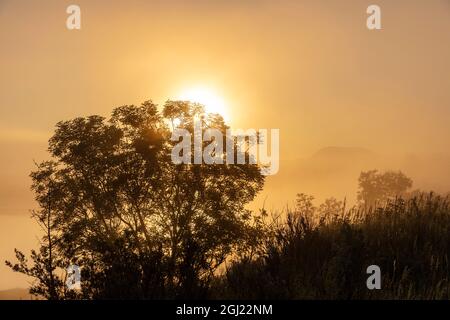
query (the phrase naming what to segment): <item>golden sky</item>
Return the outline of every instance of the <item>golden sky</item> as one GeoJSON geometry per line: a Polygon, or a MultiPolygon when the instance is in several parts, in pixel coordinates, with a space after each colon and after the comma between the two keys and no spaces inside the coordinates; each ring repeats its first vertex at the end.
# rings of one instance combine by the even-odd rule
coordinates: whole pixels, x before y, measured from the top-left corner
{"type": "MultiPolygon", "coordinates": [[[[13,247],[31,248],[36,239],[32,223],[24,222],[33,204],[28,175],[34,162],[46,159],[46,142],[58,121],[91,114],[108,115],[113,107],[152,99],[158,103],[178,97],[190,87],[209,87],[223,100],[233,128],[280,128],[280,176],[270,178],[260,200],[266,197],[274,206],[292,200],[296,192],[318,193],[318,198],[334,194],[344,198],[355,187],[358,170],[370,165],[406,170],[421,187],[450,190],[448,171],[450,155],[450,2],[446,0],[354,0],[246,0],[70,1],[44,1],[0,0],[0,180],[0,261],[10,257],[13,247]],[[352,167],[347,164],[330,169],[325,159],[314,157],[314,153],[328,146],[365,148],[376,154],[379,160],[362,163],[352,167]],[[382,10],[382,31],[369,31],[366,27],[366,8],[375,2],[382,10]],[[74,2],[81,7],[82,30],[66,30],[66,7],[74,2]],[[354,175],[344,180],[349,171],[354,175]]],[[[0,289],[27,285],[22,278],[13,275],[0,264],[0,289]]]]}

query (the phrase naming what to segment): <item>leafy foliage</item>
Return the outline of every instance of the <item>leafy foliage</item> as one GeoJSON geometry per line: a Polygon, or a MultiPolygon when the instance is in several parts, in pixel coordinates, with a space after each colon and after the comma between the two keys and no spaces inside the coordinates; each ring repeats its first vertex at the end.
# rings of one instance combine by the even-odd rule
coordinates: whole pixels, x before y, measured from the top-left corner
{"type": "Polygon", "coordinates": [[[387,171],[383,173],[378,172],[378,170],[372,170],[365,172],[361,172],[358,182],[359,182],[358,200],[367,206],[373,206],[377,204],[381,205],[388,200],[391,200],[398,196],[402,196],[412,185],[412,180],[400,171],[399,172],[391,171],[387,171]]]}
{"type": "Polygon", "coordinates": [[[232,165],[174,164],[171,160],[171,151],[176,141],[171,141],[171,128],[167,125],[177,119],[180,127],[193,133],[193,118],[200,117],[204,128],[216,128],[224,134],[227,127],[220,116],[203,114],[202,106],[183,101],[167,101],[161,114],[150,100],[139,106],[124,106],[114,109],[109,121],[99,115],[59,122],[55,132],[49,143],[49,151],[53,160],[39,164],[37,170],[31,174],[36,199],[43,209],[42,216],[48,219],[48,247],[52,249],[52,258],[44,248],[41,254],[32,256],[37,269],[28,269],[22,255],[18,256],[19,264],[13,269],[39,279],[32,291],[53,298],[68,298],[61,293],[55,294],[49,292],[61,287],[61,281],[54,278],[54,269],[67,267],[70,263],[82,266],[82,291],[78,296],[84,298],[131,298],[204,297],[209,282],[215,271],[233,251],[253,235],[251,214],[245,207],[263,186],[264,179],[258,166],[253,164],[232,165]],[[53,279],[49,286],[47,276],[53,279]]]}

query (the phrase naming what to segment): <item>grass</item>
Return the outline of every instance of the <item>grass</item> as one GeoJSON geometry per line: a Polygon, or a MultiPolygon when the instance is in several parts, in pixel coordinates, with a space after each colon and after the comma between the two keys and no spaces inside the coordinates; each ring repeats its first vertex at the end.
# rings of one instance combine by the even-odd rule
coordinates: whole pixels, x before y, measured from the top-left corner
{"type": "Polygon", "coordinates": [[[212,298],[239,299],[449,299],[450,210],[449,199],[431,194],[425,194],[408,200],[398,199],[388,201],[383,207],[373,208],[354,208],[337,212],[329,218],[318,217],[317,212],[294,210],[288,213],[283,220],[276,220],[274,224],[266,228],[267,236],[258,249],[259,253],[256,258],[242,257],[229,264],[226,272],[216,279],[211,288],[212,298]],[[369,265],[378,265],[381,270],[381,290],[368,290],[366,284],[367,277],[366,269],[369,265]]]}

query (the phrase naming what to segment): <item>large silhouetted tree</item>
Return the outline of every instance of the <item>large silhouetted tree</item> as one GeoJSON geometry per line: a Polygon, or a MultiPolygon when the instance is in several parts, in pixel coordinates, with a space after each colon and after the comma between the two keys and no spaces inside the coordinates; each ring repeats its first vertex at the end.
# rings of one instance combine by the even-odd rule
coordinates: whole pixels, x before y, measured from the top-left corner
{"type": "MultiPolygon", "coordinates": [[[[262,188],[264,180],[259,167],[253,164],[174,164],[171,159],[171,150],[177,142],[170,139],[174,124],[193,133],[193,119],[201,119],[204,128],[216,128],[224,134],[227,127],[219,115],[204,115],[202,106],[182,101],[167,101],[161,114],[154,103],[147,101],[140,106],[129,105],[115,108],[109,121],[99,115],[59,122],[55,132],[49,143],[49,150],[52,160],[40,164],[32,176],[36,199],[45,213],[52,232],[46,236],[50,241],[46,246],[47,267],[40,271],[47,284],[38,293],[55,298],[68,297],[62,290],[52,294],[55,280],[60,289],[61,280],[52,278],[56,268],[63,268],[65,264],[78,264],[82,269],[82,289],[78,296],[85,298],[128,298],[205,297],[205,289],[214,272],[234,250],[255,235],[252,225],[252,214],[244,208],[262,188]],[[51,207],[48,201],[51,194],[51,207]]],[[[22,267],[10,265],[17,271],[25,273],[26,261],[18,262],[22,267]]],[[[42,280],[34,274],[28,274],[37,278],[42,288],[42,280]]]]}

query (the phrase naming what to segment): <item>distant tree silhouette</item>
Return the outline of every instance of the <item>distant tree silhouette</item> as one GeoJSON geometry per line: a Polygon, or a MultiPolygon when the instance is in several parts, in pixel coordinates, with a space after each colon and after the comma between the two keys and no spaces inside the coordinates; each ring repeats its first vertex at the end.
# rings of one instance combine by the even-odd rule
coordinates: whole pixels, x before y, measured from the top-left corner
{"type": "Polygon", "coordinates": [[[367,206],[374,206],[377,202],[381,204],[387,200],[391,200],[398,196],[402,196],[412,185],[413,181],[400,171],[397,172],[393,171],[387,171],[383,173],[378,172],[378,170],[369,170],[371,171],[361,172],[358,182],[359,184],[359,188],[357,196],[358,201],[367,206]]]}
{"type": "Polygon", "coordinates": [[[336,198],[332,197],[331,198],[325,199],[325,201],[319,206],[318,210],[320,215],[320,221],[334,220],[340,217],[341,216],[345,213],[345,201],[338,201],[336,198]]]}
{"type": "Polygon", "coordinates": [[[184,101],[167,101],[161,114],[150,100],[139,106],[129,105],[115,108],[109,121],[99,115],[59,122],[54,135],[49,142],[49,151],[53,160],[39,164],[37,170],[31,174],[36,199],[40,205],[48,227],[47,242],[41,248],[41,258],[32,260],[43,266],[30,273],[22,253],[18,254],[19,264],[8,263],[14,270],[38,278],[40,289],[33,291],[48,298],[74,298],[74,292],[64,292],[61,278],[55,278],[54,268],[62,269],[73,263],[82,267],[82,290],[75,296],[83,298],[194,298],[205,297],[207,286],[215,271],[233,251],[256,235],[251,212],[244,208],[262,188],[264,180],[258,165],[250,164],[229,165],[175,164],[171,161],[171,151],[176,142],[170,140],[174,124],[193,133],[193,118],[201,119],[204,128],[216,128],[224,134],[227,127],[219,115],[203,115],[203,106],[184,101]],[[47,205],[51,194],[51,208],[47,205]]]}
{"type": "Polygon", "coordinates": [[[296,196],[295,211],[301,213],[306,216],[313,217],[314,214],[317,208],[313,205],[314,196],[309,195],[304,193],[298,193],[296,196]]]}

